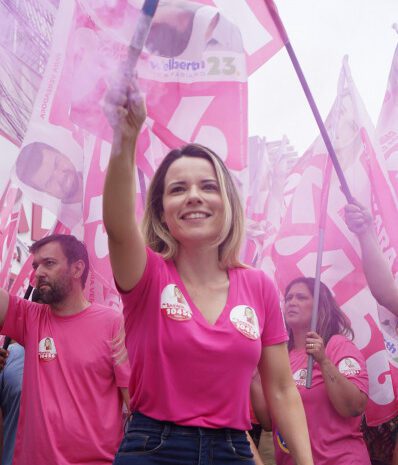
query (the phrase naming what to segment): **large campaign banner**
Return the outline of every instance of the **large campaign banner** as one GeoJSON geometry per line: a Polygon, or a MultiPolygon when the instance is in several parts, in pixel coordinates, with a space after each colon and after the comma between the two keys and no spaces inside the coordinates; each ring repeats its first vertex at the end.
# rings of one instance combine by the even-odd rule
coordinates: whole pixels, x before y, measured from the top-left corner
{"type": "MultiPolygon", "coordinates": [[[[118,306],[118,300],[108,259],[107,237],[102,222],[102,189],[110,152],[112,132],[102,110],[102,103],[109,87],[118,83],[121,63],[126,59],[128,46],[134,32],[143,0],[109,2],[61,0],[53,30],[53,42],[46,69],[37,94],[31,118],[12,173],[12,179],[26,198],[52,212],[67,229],[86,242],[90,254],[91,272],[87,292],[91,300],[118,306]]],[[[145,47],[134,71],[140,88],[146,97],[148,117],[140,138],[137,154],[138,175],[137,202],[138,215],[142,213],[147,186],[159,162],[170,149],[191,142],[198,142],[208,146],[217,152],[238,177],[247,167],[247,76],[281,47],[282,43],[269,14],[266,2],[240,0],[233,2],[217,0],[211,1],[163,0],[159,3],[145,47]]]]}
{"type": "MultiPolygon", "coordinates": [[[[370,379],[369,403],[366,413],[368,424],[377,425],[395,416],[398,412],[397,392],[398,368],[386,337],[386,326],[390,324],[392,315],[381,314],[379,309],[368,288],[362,271],[359,244],[356,237],[349,231],[344,221],[344,208],[346,201],[323,142],[320,138],[314,142],[289,175],[285,187],[285,197],[286,211],[273,248],[273,257],[277,272],[277,281],[282,292],[290,281],[300,275],[314,276],[321,225],[324,231],[324,241],[321,279],[332,291],[338,303],[350,319],[355,335],[355,342],[365,356],[370,379]]],[[[378,235],[387,239],[391,255],[396,257],[398,243],[392,239],[398,215],[393,199],[391,187],[382,161],[374,148],[374,129],[352,80],[346,60],[341,72],[337,97],[326,123],[335,150],[353,196],[360,200],[375,216],[378,235]]]]}

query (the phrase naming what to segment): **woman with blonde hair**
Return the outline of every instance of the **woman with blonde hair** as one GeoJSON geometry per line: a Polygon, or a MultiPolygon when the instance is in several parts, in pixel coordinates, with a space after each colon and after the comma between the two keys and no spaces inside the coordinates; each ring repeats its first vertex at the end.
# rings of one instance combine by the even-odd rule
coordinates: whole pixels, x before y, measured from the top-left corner
{"type": "Polygon", "coordinates": [[[190,463],[219,465],[245,463],[249,465],[254,463],[245,431],[250,428],[249,407],[249,388],[253,372],[258,364],[268,402],[287,440],[298,465],[313,465],[304,412],[290,372],[285,342],[287,338],[276,292],[271,282],[261,271],[247,268],[239,260],[239,249],[243,233],[243,211],[231,176],[221,159],[211,150],[199,144],[190,144],[170,152],[161,163],[152,180],[147,197],[142,233],[135,217],[135,149],[139,133],[146,116],[144,103],[131,86],[122,91],[114,91],[108,94],[105,110],[114,131],[114,141],[104,189],[104,223],[108,234],[110,257],[113,271],[124,305],[126,344],[132,370],[130,386],[132,416],[114,464],[164,464],[173,465],[190,463]],[[175,302],[175,285],[183,293],[187,306],[175,302]],[[247,324],[245,313],[248,306],[253,312],[253,324],[247,324]]]}

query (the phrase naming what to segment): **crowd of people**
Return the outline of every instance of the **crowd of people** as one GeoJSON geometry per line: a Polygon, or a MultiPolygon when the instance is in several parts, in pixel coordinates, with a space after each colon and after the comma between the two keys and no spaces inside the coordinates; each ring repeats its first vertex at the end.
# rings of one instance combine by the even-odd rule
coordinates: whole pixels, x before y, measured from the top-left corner
{"type": "MultiPolygon", "coordinates": [[[[353,342],[355,336],[348,320],[325,285],[321,282],[316,331],[311,331],[315,279],[299,276],[285,288],[283,314],[280,308],[280,298],[271,280],[260,270],[250,268],[240,261],[239,254],[244,232],[244,215],[233,179],[221,159],[209,148],[193,143],[171,151],[157,169],[148,191],[142,226],[135,215],[135,150],[146,115],[145,102],[136,87],[129,84],[108,93],[105,110],[115,135],[103,195],[103,218],[108,236],[110,261],[123,306],[123,314],[86,300],[84,289],[90,265],[84,244],[71,235],[50,235],[31,245],[36,284],[35,301],[23,300],[0,289],[0,331],[16,341],[9,351],[0,349],[1,383],[0,403],[4,424],[2,464],[33,465],[114,465],[262,464],[248,431],[252,428],[249,412],[251,405],[262,428],[273,432],[277,465],[374,465],[381,457],[369,457],[360,424],[368,400],[368,378],[364,358],[353,342]],[[311,389],[306,388],[308,354],[314,358],[311,389]],[[22,366],[13,360],[24,349],[23,381],[21,386],[22,366]],[[11,400],[10,387],[16,377],[17,403],[11,400]],[[15,420],[18,410],[8,411],[11,403],[20,407],[17,429],[15,420]]],[[[346,224],[358,236],[366,278],[377,301],[398,316],[398,288],[377,243],[370,214],[356,201],[346,207],[346,224]]],[[[390,464],[397,465],[396,428],[389,428],[390,464]]]]}

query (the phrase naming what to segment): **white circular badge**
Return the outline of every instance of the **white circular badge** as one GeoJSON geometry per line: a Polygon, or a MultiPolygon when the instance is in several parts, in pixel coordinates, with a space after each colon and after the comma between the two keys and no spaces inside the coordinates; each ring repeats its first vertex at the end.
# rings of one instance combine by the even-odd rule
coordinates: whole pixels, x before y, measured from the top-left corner
{"type": "Polygon", "coordinates": [[[186,321],[192,319],[192,311],[189,306],[182,292],[176,284],[168,284],[163,290],[161,294],[161,311],[168,317],[174,320],[179,321],[186,321]]]}
{"type": "Polygon", "coordinates": [[[361,369],[359,364],[354,358],[348,357],[343,359],[339,362],[338,367],[339,372],[347,376],[351,376],[360,374],[361,369]]]}
{"type": "Polygon", "coordinates": [[[306,385],[307,369],[305,368],[304,368],[297,370],[293,375],[293,376],[296,386],[304,386],[306,385]]]}
{"type": "Polygon", "coordinates": [[[240,305],[233,308],[230,313],[230,320],[237,330],[245,336],[250,339],[254,340],[258,339],[260,335],[258,319],[256,313],[254,309],[248,306],[244,305],[240,305]]]}
{"type": "Polygon", "coordinates": [[[50,361],[54,360],[57,356],[57,353],[54,341],[52,337],[47,336],[40,340],[39,345],[39,359],[45,361],[50,361]]]}

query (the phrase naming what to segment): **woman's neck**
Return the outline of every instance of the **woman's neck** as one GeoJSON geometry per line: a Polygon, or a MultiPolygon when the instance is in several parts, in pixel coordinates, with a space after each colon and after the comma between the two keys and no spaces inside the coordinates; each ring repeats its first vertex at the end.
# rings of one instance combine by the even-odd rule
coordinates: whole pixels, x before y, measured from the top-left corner
{"type": "Polygon", "coordinates": [[[292,335],[294,343],[293,349],[297,350],[301,350],[305,349],[306,343],[306,335],[309,330],[310,332],[310,328],[306,329],[301,328],[299,329],[292,330],[292,335]]]}
{"type": "Polygon", "coordinates": [[[196,284],[205,284],[211,282],[213,282],[221,277],[225,277],[226,271],[221,268],[218,258],[218,250],[215,246],[211,248],[207,247],[198,247],[194,249],[180,247],[176,258],[175,259],[175,264],[178,272],[185,283],[196,284]]]}

